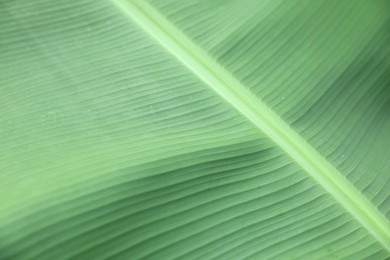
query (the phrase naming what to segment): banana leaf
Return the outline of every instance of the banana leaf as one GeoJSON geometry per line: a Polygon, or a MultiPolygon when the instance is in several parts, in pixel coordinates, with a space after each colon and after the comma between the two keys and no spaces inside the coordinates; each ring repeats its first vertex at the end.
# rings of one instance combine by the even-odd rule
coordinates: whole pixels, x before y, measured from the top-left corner
{"type": "Polygon", "coordinates": [[[355,259],[390,259],[390,2],[386,0],[315,0],[106,0],[100,1],[0,0],[0,259],[355,259]]]}

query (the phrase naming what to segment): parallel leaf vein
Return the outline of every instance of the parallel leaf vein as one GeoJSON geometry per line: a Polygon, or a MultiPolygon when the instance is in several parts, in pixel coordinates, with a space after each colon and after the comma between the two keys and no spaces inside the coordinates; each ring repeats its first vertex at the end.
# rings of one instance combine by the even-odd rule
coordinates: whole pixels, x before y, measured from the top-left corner
{"type": "Polygon", "coordinates": [[[263,102],[253,95],[243,84],[233,77],[231,73],[226,70],[178,29],[146,2],[137,0],[111,0],[125,13],[143,29],[154,38],[198,77],[244,116],[253,124],[267,135],[287,153],[348,211],[390,252],[390,224],[383,214],[358,190],[330,163],[315,149],[310,145],[296,132],[263,102]]]}

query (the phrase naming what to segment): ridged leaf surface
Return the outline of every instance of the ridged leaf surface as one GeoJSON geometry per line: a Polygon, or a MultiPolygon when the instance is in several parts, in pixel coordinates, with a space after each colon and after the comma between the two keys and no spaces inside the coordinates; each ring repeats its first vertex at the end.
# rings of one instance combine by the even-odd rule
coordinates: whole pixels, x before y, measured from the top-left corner
{"type": "Polygon", "coordinates": [[[222,0],[126,0],[98,1],[0,0],[0,259],[385,259],[390,257],[390,40],[389,33],[390,6],[388,1],[222,0]]]}

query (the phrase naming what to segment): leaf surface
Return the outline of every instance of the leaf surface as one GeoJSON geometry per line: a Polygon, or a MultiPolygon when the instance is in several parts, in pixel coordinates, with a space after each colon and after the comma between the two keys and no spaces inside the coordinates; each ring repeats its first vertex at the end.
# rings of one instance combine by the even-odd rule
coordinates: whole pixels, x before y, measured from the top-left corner
{"type": "Polygon", "coordinates": [[[1,121],[0,244],[0,257],[10,259],[140,259],[212,259],[315,258],[383,259],[389,256],[390,245],[389,104],[389,6],[386,1],[237,1],[70,1],[62,3],[40,0],[33,3],[20,0],[0,2],[1,121]]]}

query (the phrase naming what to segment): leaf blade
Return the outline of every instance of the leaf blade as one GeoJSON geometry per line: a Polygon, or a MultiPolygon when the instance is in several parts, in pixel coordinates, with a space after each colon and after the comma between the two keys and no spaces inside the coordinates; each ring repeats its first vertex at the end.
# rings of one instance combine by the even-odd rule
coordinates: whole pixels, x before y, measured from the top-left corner
{"type": "Polygon", "coordinates": [[[386,258],[389,254],[373,237],[327,194],[290,158],[262,133],[252,126],[179,63],[118,12],[109,2],[84,1],[55,3],[47,0],[39,0],[33,3],[17,0],[3,4],[0,27],[1,59],[8,65],[1,67],[1,115],[2,129],[0,209],[0,236],[1,258],[19,259],[120,258],[236,258],[285,257],[386,258]]]}
{"type": "Polygon", "coordinates": [[[281,147],[309,173],[357,219],[390,251],[390,223],[359,191],[344,178],[341,173],[313,148],[305,142],[303,138],[296,133],[261,101],[253,98],[238,81],[233,79],[231,74],[226,71],[213,60],[195,46],[182,34],[170,24],[150,6],[143,2],[122,0],[116,2],[123,9],[145,29],[151,35],[156,38],[159,42],[229,103],[281,147]]]}

